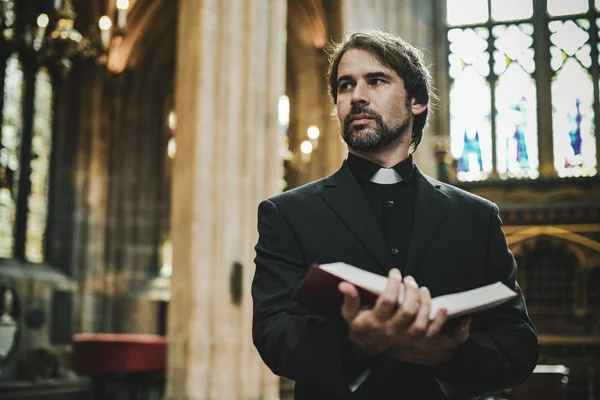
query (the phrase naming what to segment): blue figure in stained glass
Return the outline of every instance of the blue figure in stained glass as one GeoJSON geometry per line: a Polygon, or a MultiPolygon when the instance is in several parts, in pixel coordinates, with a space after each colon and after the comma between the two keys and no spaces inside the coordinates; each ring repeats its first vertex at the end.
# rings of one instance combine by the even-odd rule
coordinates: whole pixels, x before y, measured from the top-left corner
{"type": "Polygon", "coordinates": [[[526,105],[527,101],[523,96],[517,104],[511,104],[511,108],[518,114],[518,121],[515,125],[515,131],[513,137],[516,143],[516,161],[521,169],[529,169],[529,162],[525,137],[525,129],[527,121],[526,105]]]}
{"type": "MultiPolygon", "coordinates": [[[[576,112],[574,116],[570,114],[569,115],[570,128],[569,135],[571,147],[576,160],[578,160],[581,153],[582,138],[581,135],[581,126],[583,119],[581,112],[581,102],[578,97],[575,101],[575,106],[576,112]]],[[[569,163],[567,159],[566,163],[569,165],[580,165],[580,163],[569,163]]]]}
{"type": "Polygon", "coordinates": [[[482,156],[478,130],[477,132],[476,130],[474,136],[469,135],[466,128],[465,130],[463,144],[463,150],[461,158],[457,162],[457,170],[462,172],[477,171],[483,171],[482,156]],[[477,163],[475,166],[473,158],[477,158],[477,163]]]}

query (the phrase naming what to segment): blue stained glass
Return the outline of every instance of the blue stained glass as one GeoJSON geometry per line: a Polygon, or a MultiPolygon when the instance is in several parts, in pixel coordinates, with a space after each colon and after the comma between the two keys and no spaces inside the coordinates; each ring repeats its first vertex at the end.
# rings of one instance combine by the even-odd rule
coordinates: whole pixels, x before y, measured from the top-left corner
{"type": "Polygon", "coordinates": [[[529,178],[534,179],[539,176],[538,170],[539,164],[537,134],[537,108],[535,80],[514,61],[499,78],[497,82],[495,91],[496,99],[496,168],[501,179],[514,178],[529,178]]]}
{"type": "Polygon", "coordinates": [[[476,181],[486,179],[492,171],[491,106],[491,93],[489,84],[476,70],[473,66],[467,66],[459,78],[454,80],[450,92],[450,121],[451,153],[457,161],[457,178],[462,181],[476,181]],[[469,107],[465,107],[468,103],[469,107]]]}
{"type": "Polygon", "coordinates": [[[554,154],[554,164],[559,177],[593,176],[597,174],[596,151],[596,143],[594,123],[594,96],[591,75],[573,57],[569,57],[557,74],[552,84],[553,122],[554,154]]]}
{"type": "Polygon", "coordinates": [[[9,258],[13,256],[14,235],[14,226],[16,215],[16,204],[20,165],[21,132],[22,128],[22,99],[24,80],[20,62],[15,54],[8,58],[5,72],[3,113],[2,128],[0,134],[0,257],[9,258]]]}

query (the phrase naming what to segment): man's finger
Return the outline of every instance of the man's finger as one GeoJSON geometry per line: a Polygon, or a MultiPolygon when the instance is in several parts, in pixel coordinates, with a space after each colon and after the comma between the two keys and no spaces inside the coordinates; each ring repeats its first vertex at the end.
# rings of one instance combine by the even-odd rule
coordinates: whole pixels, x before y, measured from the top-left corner
{"type": "Polygon", "coordinates": [[[400,307],[393,316],[392,321],[393,325],[402,329],[413,322],[418,313],[420,305],[418,286],[414,278],[409,276],[404,279],[404,294],[401,306],[400,307]]]}
{"type": "Polygon", "coordinates": [[[464,342],[468,339],[469,335],[471,321],[470,317],[460,323],[457,327],[453,335],[453,339],[457,341],[458,343],[462,343],[464,342]]]}
{"type": "Polygon", "coordinates": [[[437,335],[447,320],[447,310],[442,308],[436,314],[434,319],[428,329],[426,333],[426,337],[431,338],[437,335]]]}
{"type": "Polygon", "coordinates": [[[375,317],[381,321],[387,320],[393,313],[398,304],[399,295],[402,277],[400,271],[395,268],[389,271],[387,285],[383,293],[377,299],[373,312],[375,317]]]}
{"type": "Polygon", "coordinates": [[[410,333],[417,335],[421,335],[425,334],[429,325],[430,319],[429,317],[430,311],[431,298],[429,290],[425,287],[421,287],[418,292],[420,299],[420,306],[416,317],[410,329],[410,333]]]}
{"type": "Polygon", "coordinates": [[[347,282],[341,282],[338,286],[338,290],[344,295],[344,300],[341,309],[342,315],[347,322],[350,323],[355,319],[358,314],[360,310],[360,297],[358,292],[355,286],[347,282]]]}

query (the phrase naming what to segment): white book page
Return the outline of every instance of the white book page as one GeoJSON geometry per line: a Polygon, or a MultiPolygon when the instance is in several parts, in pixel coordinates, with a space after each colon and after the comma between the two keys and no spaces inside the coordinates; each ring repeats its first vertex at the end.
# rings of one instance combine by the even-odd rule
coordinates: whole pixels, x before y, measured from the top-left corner
{"type": "MultiPolygon", "coordinates": [[[[474,309],[513,297],[517,294],[501,282],[496,283],[463,292],[439,296],[432,299],[430,314],[430,318],[433,319],[441,307],[445,308],[449,316],[469,310],[474,309]]],[[[380,295],[385,289],[388,278],[383,276],[372,273],[342,262],[319,265],[321,269],[348,282],[375,294],[380,295]]],[[[401,284],[398,301],[398,305],[402,303],[404,292],[404,288],[401,284]]]]}
{"type": "Polygon", "coordinates": [[[478,308],[485,305],[495,303],[513,297],[517,294],[501,282],[496,283],[467,291],[458,293],[440,296],[432,299],[430,318],[433,319],[440,308],[445,308],[448,312],[449,316],[471,309],[478,308]]]}
{"type": "MultiPolygon", "coordinates": [[[[320,268],[327,272],[340,278],[354,285],[362,288],[379,296],[384,291],[387,284],[388,278],[380,275],[375,274],[342,262],[333,263],[320,265],[320,268]]],[[[398,302],[400,304],[403,298],[404,290],[402,284],[400,287],[398,302]]]]}

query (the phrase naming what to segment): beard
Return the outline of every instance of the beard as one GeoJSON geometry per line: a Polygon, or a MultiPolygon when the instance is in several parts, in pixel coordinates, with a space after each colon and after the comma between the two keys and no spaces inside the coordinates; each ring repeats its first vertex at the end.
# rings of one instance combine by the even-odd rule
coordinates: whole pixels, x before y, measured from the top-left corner
{"type": "Polygon", "coordinates": [[[411,120],[410,108],[407,112],[401,122],[396,128],[392,128],[386,124],[378,113],[365,107],[353,106],[344,119],[341,133],[343,139],[350,148],[365,152],[376,152],[385,148],[397,140],[404,140],[407,135],[411,120]],[[369,115],[376,124],[376,128],[366,128],[366,124],[356,125],[352,125],[351,120],[352,116],[361,114],[369,115]]]}

